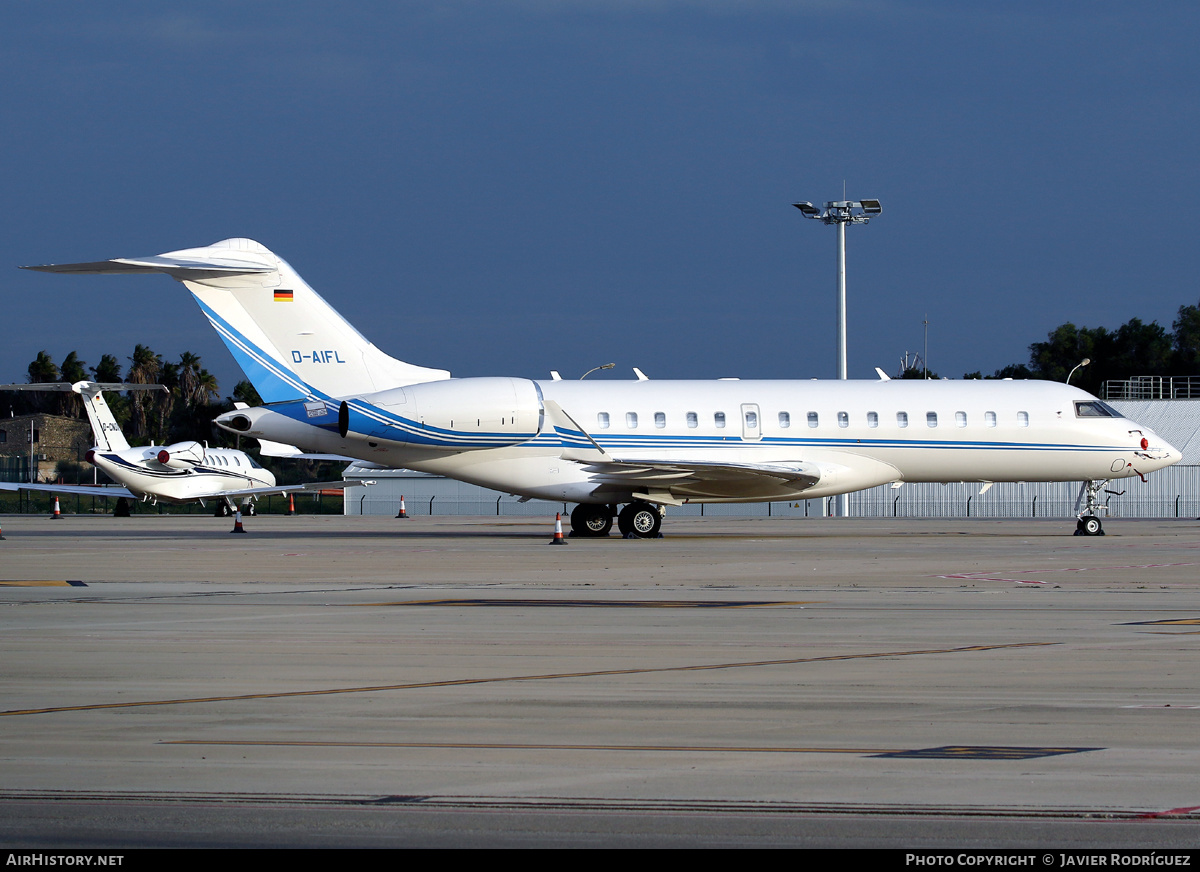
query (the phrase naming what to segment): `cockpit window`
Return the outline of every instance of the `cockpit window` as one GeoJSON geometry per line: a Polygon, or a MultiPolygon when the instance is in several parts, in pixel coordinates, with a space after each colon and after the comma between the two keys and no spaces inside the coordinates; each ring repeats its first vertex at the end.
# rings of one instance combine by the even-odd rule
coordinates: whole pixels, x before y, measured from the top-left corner
{"type": "Polygon", "coordinates": [[[1120,413],[1105,403],[1100,401],[1084,401],[1074,403],[1077,417],[1108,418],[1117,418],[1121,417],[1120,413]]]}

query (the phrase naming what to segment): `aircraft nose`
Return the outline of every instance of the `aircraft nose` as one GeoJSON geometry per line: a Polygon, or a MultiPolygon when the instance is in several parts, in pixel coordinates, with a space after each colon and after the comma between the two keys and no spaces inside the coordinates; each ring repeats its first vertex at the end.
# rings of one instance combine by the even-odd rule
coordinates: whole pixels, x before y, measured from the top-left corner
{"type": "Polygon", "coordinates": [[[1182,452],[1164,440],[1157,437],[1151,441],[1150,455],[1154,460],[1156,469],[1163,468],[1177,463],[1182,460],[1182,452]]]}

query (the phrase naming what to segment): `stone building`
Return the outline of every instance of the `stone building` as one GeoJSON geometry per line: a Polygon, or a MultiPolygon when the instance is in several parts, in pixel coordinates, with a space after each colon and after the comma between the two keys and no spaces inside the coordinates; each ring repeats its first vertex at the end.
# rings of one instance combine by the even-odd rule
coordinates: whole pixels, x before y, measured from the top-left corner
{"type": "Polygon", "coordinates": [[[36,479],[40,481],[53,481],[57,464],[62,460],[84,464],[89,480],[91,467],[84,462],[85,454],[93,445],[92,429],[86,420],[47,414],[35,414],[0,419],[0,477],[9,481],[28,480],[31,453],[36,467],[36,479]]]}

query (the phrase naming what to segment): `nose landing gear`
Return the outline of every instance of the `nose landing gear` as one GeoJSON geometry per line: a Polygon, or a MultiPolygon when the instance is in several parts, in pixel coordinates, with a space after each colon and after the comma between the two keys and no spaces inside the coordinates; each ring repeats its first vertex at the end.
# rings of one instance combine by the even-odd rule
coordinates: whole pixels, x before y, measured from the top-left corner
{"type": "Polygon", "coordinates": [[[1098,496],[1108,481],[1084,481],[1076,502],[1076,511],[1086,496],[1086,504],[1082,512],[1077,515],[1077,526],[1074,536],[1100,536],[1105,535],[1101,521],[1096,514],[1107,511],[1107,506],[1101,504],[1098,496]]]}

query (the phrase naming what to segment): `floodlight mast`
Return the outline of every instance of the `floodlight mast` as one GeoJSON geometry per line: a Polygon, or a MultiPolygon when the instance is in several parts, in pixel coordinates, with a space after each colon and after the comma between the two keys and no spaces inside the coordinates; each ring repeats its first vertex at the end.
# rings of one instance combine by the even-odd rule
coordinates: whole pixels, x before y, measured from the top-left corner
{"type": "MultiPolygon", "coordinates": [[[[881,214],[881,205],[878,199],[865,199],[861,201],[831,201],[824,203],[824,212],[809,202],[800,202],[792,204],[807,218],[820,221],[826,225],[837,224],[838,230],[838,380],[848,380],[847,349],[847,329],[845,231],[847,224],[868,224],[871,217],[881,214]]],[[[849,517],[848,494],[841,494],[838,499],[837,514],[842,517],[849,517]]]]}
{"type": "Polygon", "coordinates": [[[792,204],[807,218],[820,221],[828,225],[837,224],[838,231],[838,378],[844,380],[848,378],[847,351],[847,327],[845,261],[845,229],[847,224],[868,224],[871,217],[881,214],[880,200],[875,199],[865,199],[861,201],[826,201],[823,211],[809,202],[801,202],[792,204]]]}

